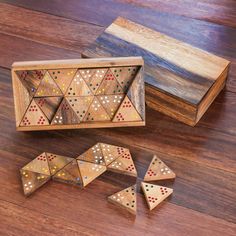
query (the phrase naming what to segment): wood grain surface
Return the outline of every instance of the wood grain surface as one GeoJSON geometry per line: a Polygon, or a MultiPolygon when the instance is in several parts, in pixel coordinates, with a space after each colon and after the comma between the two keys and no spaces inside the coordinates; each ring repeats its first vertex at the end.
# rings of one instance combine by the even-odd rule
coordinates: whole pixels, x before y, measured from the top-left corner
{"type": "Polygon", "coordinates": [[[236,235],[236,208],[235,204],[236,194],[236,163],[235,159],[236,145],[236,92],[236,30],[235,26],[236,4],[234,0],[201,0],[197,2],[190,0],[181,1],[177,0],[169,1],[110,0],[100,1],[66,0],[37,1],[31,0],[5,0],[0,3],[0,92],[1,99],[0,128],[0,209],[0,235],[171,235],[236,235]],[[156,30],[232,61],[229,77],[225,88],[220,94],[196,127],[189,127],[150,109],[146,110],[146,127],[124,128],[33,132],[16,132],[10,68],[13,61],[64,59],[72,59],[79,58],[82,51],[119,15],[151,27],[156,30]],[[135,178],[106,172],[83,190],[58,182],[49,182],[28,199],[24,197],[21,185],[19,169],[44,151],[75,158],[97,142],[111,143],[129,148],[134,159],[138,174],[138,186],[144,176],[155,152],[177,175],[175,181],[158,181],[153,184],[163,185],[174,189],[173,195],[161,205],[150,212],[139,186],[138,188],[137,215],[135,219],[107,201],[107,197],[134,184],[135,178]]]}

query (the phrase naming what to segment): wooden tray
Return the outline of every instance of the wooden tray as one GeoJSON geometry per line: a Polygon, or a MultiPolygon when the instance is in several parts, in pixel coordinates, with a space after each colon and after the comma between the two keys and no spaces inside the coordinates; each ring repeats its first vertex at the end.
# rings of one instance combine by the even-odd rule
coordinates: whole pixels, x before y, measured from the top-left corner
{"type": "Polygon", "coordinates": [[[146,101],[147,105],[154,109],[185,123],[189,125],[193,126],[197,123],[221,90],[224,87],[229,67],[229,61],[221,58],[182,42],[143,26],[135,23],[123,18],[119,17],[97,38],[95,42],[82,53],[83,57],[125,56],[143,56],[145,63],[145,70],[144,74],[146,85],[146,101]]]}
{"type": "Polygon", "coordinates": [[[17,62],[12,65],[12,75],[17,131],[37,130],[71,129],[82,128],[116,127],[127,126],[141,126],[145,125],[145,103],[144,92],[143,69],[143,59],[140,57],[131,57],[127,58],[80,59],[76,60],[45,61],[25,62],[17,62]]]}

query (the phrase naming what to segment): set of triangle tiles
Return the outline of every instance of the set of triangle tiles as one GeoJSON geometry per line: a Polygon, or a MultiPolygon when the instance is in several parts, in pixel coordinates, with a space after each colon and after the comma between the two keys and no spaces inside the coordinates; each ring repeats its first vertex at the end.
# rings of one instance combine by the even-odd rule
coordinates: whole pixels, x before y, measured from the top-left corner
{"type": "Polygon", "coordinates": [[[75,124],[86,122],[94,122],[109,121],[113,122],[136,121],[141,121],[143,120],[133,104],[128,94],[128,90],[140,68],[138,65],[131,67],[102,68],[94,69],[68,69],[46,70],[32,70],[16,71],[17,77],[28,91],[31,101],[20,123],[20,126],[62,125],[75,124]]]}
{"type": "MultiPolygon", "coordinates": [[[[137,177],[137,172],[131,155],[129,149],[108,144],[102,143],[98,143],[76,158],[67,157],[49,153],[43,153],[30,162],[20,170],[24,194],[28,196],[50,180],[58,181],[70,184],[76,185],[82,188],[86,186],[99,176],[105,172],[106,170],[135,177],[137,177]]],[[[144,182],[142,182],[141,185],[143,191],[150,211],[154,208],[171,194],[172,194],[173,190],[169,188],[144,182]]],[[[135,215],[136,215],[136,184],[108,197],[108,201],[113,203],[135,215]]],[[[168,179],[175,179],[175,174],[167,165],[154,155],[149,167],[144,177],[144,181],[152,181],[168,179]]]]}

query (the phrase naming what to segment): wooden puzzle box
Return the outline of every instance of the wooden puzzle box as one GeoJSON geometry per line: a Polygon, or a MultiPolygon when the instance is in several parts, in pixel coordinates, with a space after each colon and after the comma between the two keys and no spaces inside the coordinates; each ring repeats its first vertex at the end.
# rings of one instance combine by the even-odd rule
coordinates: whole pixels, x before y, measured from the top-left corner
{"type": "Polygon", "coordinates": [[[141,126],[145,125],[145,102],[143,72],[143,59],[140,57],[128,57],[122,58],[85,59],[71,60],[44,61],[26,62],[17,62],[12,65],[12,77],[17,131],[39,130],[71,129],[82,128],[116,127],[127,126],[141,126]]]}

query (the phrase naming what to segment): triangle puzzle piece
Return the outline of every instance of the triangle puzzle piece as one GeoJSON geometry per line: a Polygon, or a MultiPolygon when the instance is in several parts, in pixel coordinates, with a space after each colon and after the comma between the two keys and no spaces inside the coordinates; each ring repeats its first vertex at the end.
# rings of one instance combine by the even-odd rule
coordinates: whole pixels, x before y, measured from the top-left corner
{"type": "Polygon", "coordinates": [[[81,176],[78,165],[76,159],[73,159],[72,161],[56,173],[52,178],[57,181],[72,184],[82,186],[82,181],[81,176]]]}
{"type": "Polygon", "coordinates": [[[102,165],[95,164],[79,160],[77,160],[79,167],[84,187],[94,180],[96,178],[106,171],[106,166],[102,165]]]}
{"type": "Polygon", "coordinates": [[[150,210],[151,210],[154,208],[164,200],[170,195],[173,193],[173,189],[172,189],[165,187],[142,182],[141,185],[143,191],[148,205],[150,210]]]}
{"type": "Polygon", "coordinates": [[[82,121],[88,110],[93,100],[93,96],[88,96],[84,97],[68,97],[66,98],[72,108],[78,117],[80,121],[82,121]]]}
{"type": "Polygon", "coordinates": [[[45,71],[43,70],[33,70],[29,71],[26,70],[22,71],[16,71],[16,73],[18,77],[22,83],[29,93],[31,97],[33,97],[40,83],[43,78],[45,71]]]}
{"type": "Polygon", "coordinates": [[[34,192],[35,191],[51,179],[51,177],[50,175],[46,175],[41,173],[34,172],[32,171],[20,169],[22,170],[20,170],[22,182],[24,193],[27,196],[34,192]]]}
{"type": "Polygon", "coordinates": [[[82,76],[81,76],[79,71],[78,70],[75,76],[72,80],[70,85],[66,93],[66,96],[88,96],[93,95],[93,94],[88,86],[84,80],[82,76]]]}
{"type": "Polygon", "coordinates": [[[139,68],[140,67],[118,67],[114,68],[111,68],[111,70],[117,80],[121,86],[122,88],[122,92],[125,93],[126,93],[127,90],[135,77],[137,72],[139,68]]]}
{"type": "Polygon", "coordinates": [[[49,122],[47,118],[41,110],[36,103],[34,99],[33,99],[24,116],[24,117],[21,122],[20,126],[31,126],[38,125],[36,126],[43,125],[49,125],[49,122]]]}
{"type": "Polygon", "coordinates": [[[82,154],[78,157],[76,159],[85,161],[90,162],[96,164],[105,165],[105,163],[101,147],[99,143],[95,145],[82,154]]]}
{"type": "Polygon", "coordinates": [[[113,118],[117,110],[121,103],[124,98],[125,95],[124,94],[120,94],[118,95],[103,95],[97,96],[101,104],[105,109],[107,113],[111,119],[113,118]]]}
{"type": "Polygon", "coordinates": [[[98,69],[87,69],[79,70],[80,73],[83,78],[89,87],[93,94],[96,94],[96,92],[100,85],[107,71],[107,69],[105,68],[100,68],[98,69]]]}
{"type": "Polygon", "coordinates": [[[65,98],[64,98],[59,107],[51,123],[52,124],[54,125],[77,124],[80,122],[78,117],[65,98]]]}
{"type": "Polygon", "coordinates": [[[63,96],[63,95],[61,91],[50,75],[49,72],[46,72],[38,87],[38,88],[34,96],[37,97],[54,96],[63,96]]]}
{"type": "Polygon", "coordinates": [[[109,121],[110,119],[109,115],[107,113],[100,103],[98,99],[95,96],[94,98],[88,110],[88,111],[83,120],[84,122],[95,121],[109,121]]]}
{"type": "Polygon", "coordinates": [[[116,159],[108,165],[108,170],[115,172],[132,176],[137,177],[137,172],[134,163],[132,159],[132,157],[129,151],[129,150],[122,154],[116,159]]]}
{"type": "Polygon", "coordinates": [[[136,195],[136,185],[134,185],[132,186],[127,188],[112,195],[108,197],[108,201],[126,210],[135,215],[136,215],[137,204],[136,195]]]}
{"type": "Polygon", "coordinates": [[[118,122],[137,121],[142,121],[142,119],[135,108],[132,103],[128,97],[129,96],[126,96],[123,101],[116,113],[112,121],[114,122],[118,122]]]}
{"type": "Polygon", "coordinates": [[[105,94],[105,95],[112,94],[122,94],[123,92],[122,88],[121,87],[117,81],[113,74],[109,69],[106,74],[97,91],[96,90],[96,95],[100,95],[105,94]]]}
{"type": "Polygon", "coordinates": [[[78,69],[58,69],[56,70],[49,70],[49,73],[53,79],[55,81],[62,92],[64,94],[65,94],[71,82],[71,81],[75,74],[77,70],[78,69]]]}
{"type": "Polygon", "coordinates": [[[62,97],[43,97],[41,98],[36,98],[34,99],[37,104],[42,111],[48,119],[50,121],[51,121],[55,113],[58,108],[59,105],[62,100],[62,97]]]}
{"type": "Polygon", "coordinates": [[[42,174],[46,175],[50,175],[50,171],[46,154],[45,152],[41,154],[34,159],[22,168],[22,170],[25,170],[42,174]]]}
{"type": "Polygon", "coordinates": [[[66,165],[74,160],[74,158],[67,157],[58,155],[51,153],[46,153],[46,154],[48,161],[49,168],[52,175],[56,174],[57,172],[66,166],[66,165]]]}
{"type": "Polygon", "coordinates": [[[172,179],[176,177],[175,173],[163,162],[155,155],[154,156],[145,175],[144,180],[145,181],[153,181],[157,180],[172,179]]]}

